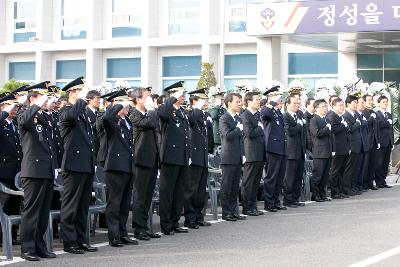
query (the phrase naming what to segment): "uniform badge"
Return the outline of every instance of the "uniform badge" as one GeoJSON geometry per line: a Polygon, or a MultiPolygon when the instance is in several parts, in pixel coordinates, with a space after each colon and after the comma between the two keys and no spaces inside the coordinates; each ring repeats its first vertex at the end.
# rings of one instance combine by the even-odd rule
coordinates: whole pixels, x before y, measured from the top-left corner
{"type": "Polygon", "coordinates": [[[36,126],[36,130],[38,133],[42,133],[43,129],[43,126],[39,124],[36,126]]]}
{"type": "Polygon", "coordinates": [[[33,120],[36,125],[37,123],[37,117],[33,117],[35,118],[33,120]]]}

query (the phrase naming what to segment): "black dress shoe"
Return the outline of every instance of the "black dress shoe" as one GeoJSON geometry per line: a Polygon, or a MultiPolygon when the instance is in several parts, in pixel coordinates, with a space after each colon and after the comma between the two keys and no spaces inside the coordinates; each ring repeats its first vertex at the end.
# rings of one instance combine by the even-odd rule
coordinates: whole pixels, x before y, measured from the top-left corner
{"type": "Polygon", "coordinates": [[[285,206],[277,205],[274,207],[278,210],[287,210],[287,208],[285,206]]]}
{"type": "Polygon", "coordinates": [[[285,203],[284,206],[291,208],[298,208],[299,206],[294,203],[285,203]]]}
{"type": "Polygon", "coordinates": [[[172,228],[172,230],[176,233],[188,233],[188,229],[181,227],[175,227],[177,228],[172,228]]]}
{"type": "Polygon", "coordinates": [[[188,228],[193,229],[199,229],[199,225],[197,225],[197,224],[193,222],[194,223],[189,223],[187,226],[188,228]]]}
{"type": "Polygon", "coordinates": [[[139,240],[147,241],[151,239],[151,238],[147,233],[143,232],[140,232],[136,233],[135,231],[134,236],[135,238],[139,240]]]}
{"type": "Polygon", "coordinates": [[[383,188],[391,188],[393,187],[386,184],[385,185],[384,183],[383,188]]]}
{"type": "Polygon", "coordinates": [[[146,232],[147,235],[151,238],[161,238],[161,234],[160,233],[146,232]]]}
{"type": "Polygon", "coordinates": [[[238,220],[246,220],[246,217],[235,213],[233,214],[232,214],[234,218],[236,218],[238,220]]]}
{"type": "Polygon", "coordinates": [[[331,201],[331,199],[326,197],[324,197],[321,199],[325,202],[327,202],[331,201]]]}
{"type": "Polygon", "coordinates": [[[267,210],[271,212],[277,212],[278,210],[274,207],[269,206],[265,206],[265,210],[267,210]]]}
{"type": "Polygon", "coordinates": [[[110,240],[109,243],[110,246],[115,247],[123,247],[123,243],[119,240],[110,240]]]}
{"type": "Polygon", "coordinates": [[[196,223],[200,226],[211,226],[211,223],[206,221],[197,221],[196,223]]]}
{"type": "Polygon", "coordinates": [[[378,188],[374,186],[370,186],[369,189],[372,190],[378,190],[378,188]]]}
{"type": "Polygon", "coordinates": [[[349,198],[350,196],[346,194],[341,193],[340,196],[344,199],[345,198],[349,198]]]}
{"type": "Polygon", "coordinates": [[[91,245],[83,244],[78,244],[78,247],[84,251],[91,252],[97,252],[98,250],[98,248],[90,246],[91,245]]]}
{"type": "Polygon", "coordinates": [[[84,250],[81,249],[77,247],[65,247],[64,250],[65,252],[73,254],[84,254],[84,250]]]}
{"type": "Polygon", "coordinates": [[[246,214],[244,213],[242,213],[249,216],[259,216],[259,214],[257,210],[250,210],[249,212],[248,210],[246,214]]]}
{"type": "Polygon", "coordinates": [[[222,218],[223,220],[227,221],[231,221],[233,222],[238,220],[231,214],[227,215],[223,215],[222,218]]]}
{"type": "Polygon", "coordinates": [[[318,197],[316,197],[315,200],[317,202],[324,202],[324,200],[322,198],[318,197]]]}
{"type": "Polygon", "coordinates": [[[343,199],[343,197],[339,194],[337,195],[332,195],[331,198],[334,199],[343,199]]]}
{"type": "Polygon", "coordinates": [[[22,258],[28,261],[40,261],[40,259],[35,253],[29,252],[25,252],[27,253],[21,253],[21,258],[22,258]]]}
{"type": "Polygon", "coordinates": [[[52,252],[47,251],[43,253],[37,252],[39,253],[35,253],[41,258],[56,258],[56,254],[52,252]]]}
{"type": "Polygon", "coordinates": [[[165,235],[174,235],[175,232],[171,230],[161,230],[162,234],[165,235]]]}
{"type": "Polygon", "coordinates": [[[126,236],[125,237],[121,237],[120,239],[123,244],[126,245],[138,245],[139,243],[138,241],[130,238],[126,236]]]}

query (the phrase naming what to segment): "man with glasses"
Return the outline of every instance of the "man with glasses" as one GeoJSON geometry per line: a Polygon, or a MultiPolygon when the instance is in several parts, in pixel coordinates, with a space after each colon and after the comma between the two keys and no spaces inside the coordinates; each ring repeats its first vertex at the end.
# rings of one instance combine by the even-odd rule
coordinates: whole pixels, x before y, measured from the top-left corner
{"type": "Polygon", "coordinates": [[[313,168],[311,180],[311,184],[312,200],[319,202],[329,201],[326,195],[326,187],[328,179],[330,166],[332,149],[331,140],[331,124],[325,117],[328,110],[328,106],[325,100],[319,99],[314,102],[314,105],[316,112],[310,123],[310,130],[313,142],[313,168]]]}
{"type": "Polygon", "coordinates": [[[343,119],[344,105],[343,100],[339,98],[335,98],[332,102],[332,110],[327,115],[327,119],[331,122],[332,130],[332,155],[331,174],[330,178],[331,196],[332,199],[342,199],[349,196],[344,194],[342,188],[344,176],[343,176],[346,163],[350,148],[348,133],[349,131],[347,122],[343,119]]]}

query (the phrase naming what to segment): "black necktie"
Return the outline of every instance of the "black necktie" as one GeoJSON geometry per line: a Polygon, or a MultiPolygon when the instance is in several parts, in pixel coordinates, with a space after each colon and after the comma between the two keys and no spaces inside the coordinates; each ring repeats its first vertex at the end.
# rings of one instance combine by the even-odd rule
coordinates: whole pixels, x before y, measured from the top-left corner
{"type": "Polygon", "coordinates": [[[259,121],[260,123],[260,112],[258,111],[256,112],[255,112],[254,116],[258,123],[259,121]]]}
{"type": "Polygon", "coordinates": [[[239,117],[238,115],[235,115],[234,120],[235,118],[235,122],[239,123],[240,122],[239,117]]]}
{"type": "Polygon", "coordinates": [[[297,115],[295,113],[294,116],[293,116],[295,121],[297,122],[297,115]]]}

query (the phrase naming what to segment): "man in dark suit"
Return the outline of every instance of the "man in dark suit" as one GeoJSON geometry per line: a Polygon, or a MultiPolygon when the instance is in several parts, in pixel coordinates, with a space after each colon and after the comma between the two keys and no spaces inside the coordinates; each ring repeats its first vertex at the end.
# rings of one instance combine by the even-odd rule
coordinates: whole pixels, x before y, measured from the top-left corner
{"type": "Polygon", "coordinates": [[[314,102],[314,107],[316,112],[310,123],[310,132],[312,136],[313,144],[313,166],[312,175],[310,183],[312,195],[312,200],[319,202],[327,201],[329,200],[326,195],[326,187],[329,176],[329,171],[331,160],[332,147],[331,138],[331,124],[325,117],[328,110],[328,105],[325,100],[319,99],[314,102]]]}
{"type": "Polygon", "coordinates": [[[369,151],[367,167],[366,174],[364,181],[364,189],[378,190],[377,189],[374,184],[375,176],[376,162],[377,152],[377,148],[380,147],[379,138],[379,133],[378,129],[379,127],[376,113],[373,109],[374,106],[373,101],[373,97],[370,95],[363,95],[363,99],[365,103],[365,108],[362,112],[363,116],[366,117],[368,124],[368,131],[369,151]]]}
{"type": "Polygon", "coordinates": [[[203,108],[203,111],[205,115],[206,121],[207,134],[208,144],[208,153],[211,154],[214,152],[214,136],[213,125],[213,121],[211,115],[208,111],[208,102],[207,100],[203,108]]]}
{"type": "Polygon", "coordinates": [[[306,137],[306,149],[311,152],[312,152],[312,147],[313,147],[311,134],[310,133],[309,124],[310,126],[310,121],[314,115],[314,112],[315,110],[313,105],[315,100],[312,98],[308,98],[306,101],[306,110],[304,113],[304,118],[306,121],[305,125],[306,125],[307,132],[306,137]]]}
{"type": "Polygon", "coordinates": [[[51,200],[53,193],[53,188],[54,170],[56,165],[54,152],[51,146],[51,127],[43,113],[45,109],[48,98],[46,94],[47,90],[48,82],[44,82],[27,88],[30,91],[28,95],[29,102],[29,106],[26,110],[22,112],[18,118],[18,124],[21,135],[21,144],[24,156],[21,165],[21,175],[24,192],[24,205],[21,214],[21,257],[29,261],[37,261],[41,258],[56,258],[55,254],[48,251],[43,237],[48,226],[48,222],[51,200]]]}
{"type": "Polygon", "coordinates": [[[240,184],[241,168],[244,161],[245,163],[243,144],[243,125],[239,114],[242,104],[242,100],[240,95],[236,93],[230,93],[225,96],[224,102],[228,109],[226,113],[220,118],[219,122],[222,150],[221,157],[222,179],[221,189],[220,193],[221,197],[222,213],[222,219],[229,221],[245,220],[245,217],[238,214],[238,196],[240,184]]]}
{"type": "MultiPolygon", "coordinates": [[[[10,94],[0,99],[0,170],[1,168],[0,177],[0,183],[1,183],[11,189],[16,190],[14,179],[17,173],[21,170],[22,150],[20,143],[20,137],[19,137],[17,125],[14,121],[16,117],[18,108],[14,94],[10,94]]],[[[17,215],[20,213],[21,197],[2,193],[0,193],[0,201],[5,213],[9,215],[17,215]]],[[[20,245],[20,240],[17,239],[18,225],[12,225],[12,241],[14,245],[20,245]]]]}
{"type": "Polygon", "coordinates": [[[159,150],[156,131],[159,122],[157,113],[154,109],[154,102],[148,91],[144,88],[140,87],[133,90],[132,95],[132,100],[135,105],[135,108],[130,115],[130,119],[133,124],[133,137],[135,141],[134,149],[135,169],[135,178],[133,186],[133,199],[132,226],[135,230],[134,237],[140,240],[148,240],[151,238],[160,238],[159,234],[149,232],[147,223],[149,211],[153,197],[159,166],[159,150]]]}
{"type": "Polygon", "coordinates": [[[224,97],[224,92],[220,92],[211,96],[215,98],[215,105],[209,109],[209,112],[211,116],[213,123],[214,142],[214,146],[216,147],[220,145],[221,145],[221,140],[219,128],[219,121],[221,117],[225,114],[227,110],[223,105],[224,105],[223,101],[224,97]]]}
{"type": "Polygon", "coordinates": [[[86,111],[88,118],[93,130],[94,142],[94,149],[95,155],[97,155],[99,146],[98,138],[96,128],[96,121],[100,104],[100,93],[96,90],[90,90],[87,95],[86,98],[88,104],[86,107],[86,111]]]}
{"type": "Polygon", "coordinates": [[[282,190],[283,182],[286,166],[286,152],[287,140],[284,125],[283,116],[281,112],[282,105],[281,100],[281,96],[278,92],[279,90],[279,86],[275,86],[265,92],[264,95],[268,96],[268,103],[260,112],[261,118],[264,128],[265,147],[266,155],[266,175],[264,178],[264,205],[265,209],[274,212],[281,210],[285,210],[288,209],[280,204],[279,196],[282,190]]]}
{"type": "Polygon", "coordinates": [[[127,118],[129,103],[129,99],[124,90],[120,90],[109,98],[109,101],[112,101],[112,106],[105,113],[103,119],[103,124],[106,132],[108,147],[104,168],[106,186],[107,198],[106,217],[108,229],[108,236],[110,245],[114,247],[122,247],[123,244],[130,245],[137,245],[138,242],[129,238],[127,232],[126,223],[128,218],[132,194],[133,178],[133,142],[132,125],[127,118]]]}
{"type": "Polygon", "coordinates": [[[64,141],[64,153],[61,168],[64,181],[64,189],[61,210],[61,230],[63,238],[64,247],[64,251],[75,254],[82,254],[86,251],[91,252],[97,251],[97,248],[89,246],[86,236],[87,220],[89,206],[91,198],[93,178],[95,166],[95,162],[93,132],[85,109],[87,104],[86,100],[87,90],[84,86],[83,77],[79,77],[66,85],[62,90],[68,93],[68,103],[64,108],[60,110],[60,132],[64,141]]]}
{"type": "Polygon", "coordinates": [[[362,144],[360,156],[360,167],[358,171],[357,187],[358,191],[362,192],[366,192],[368,189],[364,189],[364,180],[367,180],[367,175],[369,159],[369,153],[370,149],[368,131],[368,122],[366,118],[363,114],[365,107],[365,103],[363,98],[359,96],[357,107],[356,114],[361,123],[361,138],[362,144]]]}
{"type": "Polygon", "coordinates": [[[171,95],[159,109],[158,114],[161,121],[161,139],[160,158],[161,162],[160,181],[160,222],[162,234],[171,235],[175,233],[185,233],[189,231],[185,228],[180,227],[179,222],[183,206],[185,187],[185,183],[187,178],[190,153],[189,138],[189,125],[187,117],[182,106],[185,98],[184,93],[185,93],[184,82],[180,81],[171,85],[163,90],[171,95]]]}
{"type": "Polygon", "coordinates": [[[343,194],[342,189],[345,168],[350,149],[349,138],[349,131],[347,123],[342,116],[344,112],[344,103],[342,99],[336,98],[331,102],[332,110],[327,114],[327,118],[331,124],[332,140],[332,157],[330,182],[331,194],[331,199],[342,199],[349,196],[343,194]]]}
{"type": "Polygon", "coordinates": [[[260,183],[262,177],[265,158],[265,154],[264,133],[259,110],[260,108],[260,103],[261,99],[259,93],[255,92],[250,92],[245,94],[244,103],[246,109],[242,112],[241,117],[243,125],[244,151],[246,159],[243,169],[243,178],[241,187],[243,210],[243,214],[253,216],[263,215],[264,213],[257,209],[257,195],[260,183]]]}
{"type": "Polygon", "coordinates": [[[185,218],[185,226],[194,229],[198,229],[199,226],[212,225],[209,223],[204,221],[204,216],[203,212],[205,204],[208,172],[208,150],[207,121],[205,113],[203,110],[208,98],[206,94],[206,88],[202,88],[189,93],[190,95],[189,102],[190,100],[191,110],[188,114],[188,118],[190,127],[190,154],[191,162],[189,168],[189,175],[187,178],[187,182],[185,194],[184,210],[185,218]]]}
{"type": "Polygon", "coordinates": [[[358,102],[358,98],[354,95],[350,95],[346,98],[345,102],[347,109],[343,116],[349,127],[350,133],[349,140],[350,138],[350,149],[351,151],[346,164],[344,175],[343,188],[344,194],[352,196],[357,195],[362,193],[357,189],[357,181],[358,173],[360,166],[362,143],[361,130],[361,122],[355,113],[358,102]]]}
{"type": "Polygon", "coordinates": [[[388,111],[387,113],[388,105],[388,101],[387,97],[382,95],[378,99],[379,110],[377,112],[378,129],[379,133],[378,134],[379,138],[377,154],[376,161],[376,178],[375,176],[376,183],[379,188],[391,188],[391,186],[387,185],[385,180],[387,175],[390,159],[390,154],[394,147],[394,136],[392,116],[388,111]]]}
{"type": "Polygon", "coordinates": [[[287,111],[283,116],[285,129],[287,140],[287,157],[284,181],[284,200],[283,205],[288,207],[295,208],[299,207],[298,200],[300,194],[304,168],[305,143],[304,142],[304,124],[301,114],[299,114],[299,102],[295,95],[289,95],[286,102],[287,111]]]}

